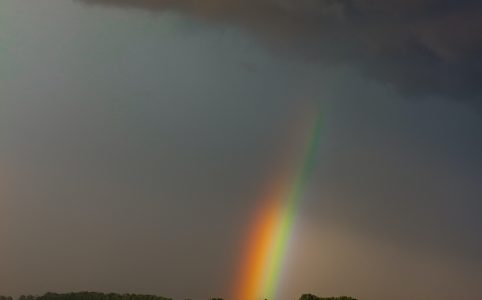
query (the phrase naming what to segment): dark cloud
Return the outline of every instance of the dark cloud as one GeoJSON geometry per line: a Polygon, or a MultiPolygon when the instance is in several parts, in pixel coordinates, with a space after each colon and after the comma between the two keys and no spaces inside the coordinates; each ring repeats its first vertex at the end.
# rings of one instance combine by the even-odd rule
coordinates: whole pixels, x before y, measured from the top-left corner
{"type": "Polygon", "coordinates": [[[480,105],[478,78],[482,77],[482,5],[479,1],[469,0],[308,0],[175,0],[77,0],[82,2],[144,9],[159,12],[173,10],[208,21],[225,22],[243,27],[270,41],[273,48],[300,54],[309,59],[320,59],[328,63],[341,63],[356,67],[363,73],[393,85],[407,94],[444,96],[460,100],[468,100],[480,105]]]}

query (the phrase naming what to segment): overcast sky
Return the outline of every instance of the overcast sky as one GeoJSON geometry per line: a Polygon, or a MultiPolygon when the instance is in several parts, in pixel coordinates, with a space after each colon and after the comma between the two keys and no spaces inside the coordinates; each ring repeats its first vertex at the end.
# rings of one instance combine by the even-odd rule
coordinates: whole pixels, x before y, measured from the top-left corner
{"type": "Polygon", "coordinates": [[[264,189],[293,151],[303,115],[314,103],[321,103],[324,120],[317,167],[306,188],[286,265],[279,300],[288,300],[307,292],[327,296],[344,294],[367,300],[433,300],[476,299],[482,297],[482,90],[482,6],[479,1],[423,0],[177,0],[0,0],[0,294],[12,295],[85,290],[158,294],[176,298],[203,299],[229,295],[242,252],[243,235],[264,189]]]}

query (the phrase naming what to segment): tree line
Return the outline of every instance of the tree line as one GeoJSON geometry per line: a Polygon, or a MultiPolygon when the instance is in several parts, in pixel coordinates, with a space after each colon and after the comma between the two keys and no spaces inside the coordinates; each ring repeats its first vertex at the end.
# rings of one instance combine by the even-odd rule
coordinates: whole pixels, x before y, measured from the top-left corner
{"type": "MultiPolygon", "coordinates": [[[[132,294],[101,293],[93,292],[78,292],[76,293],[67,293],[63,294],[53,293],[47,293],[41,296],[23,295],[15,299],[9,296],[0,296],[0,300],[173,300],[169,298],[154,295],[132,294]]],[[[310,294],[304,294],[298,300],[357,300],[350,297],[341,296],[343,297],[330,297],[326,298],[318,297],[314,295],[310,294]]],[[[211,298],[211,300],[224,300],[221,298],[211,298]]]]}
{"type": "Polygon", "coordinates": [[[77,292],[75,293],[66,293],[62,294],[56,293],[47,293],[41,296],[27,295],[23,295],[15,299],[11,297],[7,296],[0,296],[0,300],[172,300],[173,299],[154,295],[132,294],[103,293],[93,292],[77,292]]]}
{"type": "Polygon", "coordinates": [[[303,294],[299,300],[356,300],[356,299],[349,297],[345,296],[337,297],[326,297],[324,298],[320,297],[310,294],[303,294]]]}

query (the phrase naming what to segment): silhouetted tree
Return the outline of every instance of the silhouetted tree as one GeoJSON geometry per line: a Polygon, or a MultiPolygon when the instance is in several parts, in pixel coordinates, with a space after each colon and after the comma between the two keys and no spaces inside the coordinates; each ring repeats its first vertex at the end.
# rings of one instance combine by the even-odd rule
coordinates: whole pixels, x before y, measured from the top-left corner
{"type": "Polygon", "coordinates": [[[324,298],[320,297],[310,294],[303,294],[299,300],[356,300],[356,299],[349,297],[344,296],[338,297],[332,297],[324,298]]]}

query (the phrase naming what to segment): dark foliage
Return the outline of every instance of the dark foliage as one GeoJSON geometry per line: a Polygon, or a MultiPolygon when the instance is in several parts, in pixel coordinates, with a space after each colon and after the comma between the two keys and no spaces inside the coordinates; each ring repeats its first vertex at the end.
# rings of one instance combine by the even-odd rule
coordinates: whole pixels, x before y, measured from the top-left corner
{"type": "MultiPolygon", "coordinates": [[[[79,292],[75,293],[68,293],[64,294],[52,293],[47,293],[41,296],[23,295],[18,298],[18,300],[172,300],[171,298],[167,298],[153,295],[129,294],[123,294],[109,293],[109,294],[93,292],[79,292]]],[[[12,297],[4,297],[0,296],[0,300],[13,300],[12,297]]]]}
{"type": "MultiPolygon", "coordinates": [[[[79,292],[77,293],[68,293],[64,294],[52,293],[46,293],[45,295],[41,296],[23,295],[18,298],[18,300],[172,300],[171,298],[167,298],[153,295],[127,294],[123,294],[109,293],[110,294],[91,292],[79,292]]],[[[323,298],[319,297],[309,294],[305,294],[298,300],[357,300],[350,297],[341,296],[343,297],[333,297],[323,298]]],[[[14,300],[12,297],[0,296],[0,300],[14,300]]],[[[209,300],[223,300],[223,298],[212,298],[209,300]]]]}
{"type": "Polygon", "coordinates": [[[299,300],[356,300],[356,299],[349,297],[344,296],[338,297],[329,297],[325,298],[314,296],[316,295],[308,294],[303,294],[299,300]]]}

